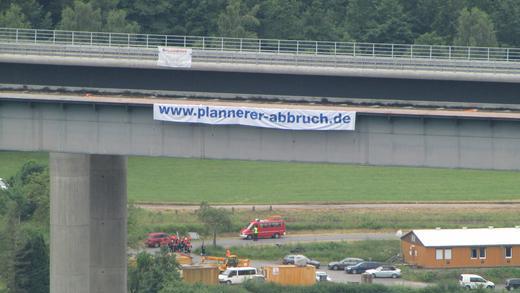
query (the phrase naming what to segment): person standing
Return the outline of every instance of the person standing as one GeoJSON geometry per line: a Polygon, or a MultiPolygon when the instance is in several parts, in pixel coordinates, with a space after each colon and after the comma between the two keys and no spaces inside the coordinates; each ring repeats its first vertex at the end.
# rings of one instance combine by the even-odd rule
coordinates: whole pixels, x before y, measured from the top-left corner
{"type": "Polygon", "coordinates": [[[205,245],[203,240],[201,247],[201,256],[205,256],[206,254],[206,250],[205,245]]]}
{"type": "Polygon", "coordinates": [[[258,227],[256,224],[253,228],[253,237],[254,241],[257,241],[258,239],[258,227]]]}

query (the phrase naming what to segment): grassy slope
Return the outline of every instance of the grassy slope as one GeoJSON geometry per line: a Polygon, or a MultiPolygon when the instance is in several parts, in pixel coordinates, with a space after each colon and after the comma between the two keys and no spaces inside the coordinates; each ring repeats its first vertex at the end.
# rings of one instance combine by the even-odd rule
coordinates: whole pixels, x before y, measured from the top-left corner
{"type": "Polygon", "coordinates": [[[48,153],[20,152],[10,152],[0,151],[0,178],[8,178],[13,175],[20,170],[20,168],[26,161],[33,160],[47,164],[48,160],[48,153]]]}
{"type": "MultiPolygon", "coordinates": [[[[272,245],[248,246],[230,247],[232,253],[244,258],[259,260],[274,260],[281,261],[284,256],[288,254],[303,254],[308,257],[320,261],[324,268],[330,261],[337,261],[348,256],[384,262],[398,254],[400,250],[399,240],[362,240],[364,241],[344,242],[328,242],[308,243],[286,244],[276,246],[272,245]]],[[[214,248],[212,245],[208,244],[206,254],[215,256],[225,255],[225,250],[221,247],[214,248]]],[[[195,251],[200,253],[200,250],[195,251]]]]}
{"type": "MultiPolygon", "coordinates": [[[[418,168],[379,167],[333,164],[315,164],[216,160],[202,160],[166,158],[133,157],[129,159],[128,184],[129,196],[131,200],[157,202],[175,202],[198,203],[203,200],[213,203],[267,203],[318,202],[378,201],[492,200],[520,199],[520,183],[518,172],[468,170],[418,168]]],[[[10,177],[28,158],[46,162],[48,156],[44,153],[0,152],[0,177],[10,177]]]]}
{"type": "Polygon", "coordinates": [[[520,199],[520,187],[519,172],[413,168],[379,167],[348,165],[233,161],[151,158],[130,158],[129,163],[129,187],[130,197],[135,200],[146,201],[181,202],[198,202],[205,200],[214,203],[260,203],[369,201],[476,200],[520,199]]]}

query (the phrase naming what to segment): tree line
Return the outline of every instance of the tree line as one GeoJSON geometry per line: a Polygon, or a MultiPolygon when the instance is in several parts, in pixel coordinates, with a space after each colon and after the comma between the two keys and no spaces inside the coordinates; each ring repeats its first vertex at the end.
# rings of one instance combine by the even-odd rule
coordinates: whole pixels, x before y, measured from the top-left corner
{"type": "Polygon", "coordinates": [[[7,190],[0,189],[0,292],[37,293],[49,292],[49,247],[48,243],[49,235],[49,174],[47,166],[42,165],[30,160],[23,165],[16,175],[7,180],[8,186],[7,190]]]}
{"type": "Polygon", "coordinates": [[[369,42],[384,43],[402,43],[477,46],[520,46],[520,1],[514,0],[306,0],[202,0],[198,1],[180,0],[0,0],[0,27],[32,28],[161,34],[286,39],[369,42]]]}

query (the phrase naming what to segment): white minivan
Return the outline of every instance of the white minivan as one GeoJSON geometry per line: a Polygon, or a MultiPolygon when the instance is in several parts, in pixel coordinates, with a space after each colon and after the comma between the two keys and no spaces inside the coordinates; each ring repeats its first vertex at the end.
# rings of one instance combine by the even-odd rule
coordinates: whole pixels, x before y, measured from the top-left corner
{"type": "Polygon", "coordinates": [[[257,269],[253,267],[231,267],[219,275],[219,282],[225,284],[239,284],[252,279],[264,279],[263,275],[258,274],[257,269]]]}
{"type": "Polygon", "coordinates": [[[492,282],[485,279],[478,275],[470,274],[461,274],[459,278],[459,282],[460,286],[465,288],[468,289],[489,288],[495,288],[495,284],[492,282]]]}

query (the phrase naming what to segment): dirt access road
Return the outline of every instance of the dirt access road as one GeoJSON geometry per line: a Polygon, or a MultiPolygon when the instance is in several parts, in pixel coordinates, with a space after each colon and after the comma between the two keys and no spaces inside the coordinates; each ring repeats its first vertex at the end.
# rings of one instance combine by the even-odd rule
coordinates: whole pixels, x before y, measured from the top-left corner
{"type": "MultiPolygon", "coordinates": [[[[267,210],[271,209],[276,210],[337,210],[364,209],[394,209],[398,210],[403,209],[487,209],[516,209],[520,208],[520,202],[516,201],[505,201],[501,202],[435,202],[427,203],[423,202],[411,203],[363,203],[341,204],[291,204],[269,205],[212,205],[212,207],[231,209],[250,210],[254,209],[257,210],[267,210]]],[[[164,204],[151,204],[143,203],[135,205],[148,210],[157,211],[165,211],[184,210],[191,211],[199,209],[199,205],[164,204]]]]}

